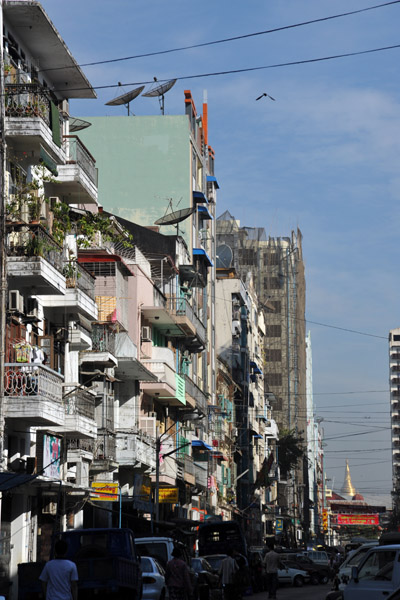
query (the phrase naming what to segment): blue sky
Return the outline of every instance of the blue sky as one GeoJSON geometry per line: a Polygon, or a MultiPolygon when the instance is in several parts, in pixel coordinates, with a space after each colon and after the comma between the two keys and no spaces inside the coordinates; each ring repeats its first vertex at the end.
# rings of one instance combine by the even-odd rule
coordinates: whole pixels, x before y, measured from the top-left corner
{"type": "MultiPolygon", "coordinates": [[[[372,334],[378,337],[365,336],[308,323],[312,336],[315,398],[318,415],[324,418],[327,474],[339,489],[344,479],[345,458],[349,459],[354,486],[371,501],[390,502],[391,466],[388,379],[388,330],[399,325],[398,231],[400,188],[398,161],[400,146],[400,89],[398,71],[400,48],[377,53],[309,64],[179,81],[166,97],[166,114],[181,114],[184,110],[184,89],[190,89],[199,112],[204,90],[208,90],[209,142],[216,152],[216,174],[220,185],[218,214],[227,209],[246,226],[264,225],[268,235],[287,235],[298,226],[302,229],[307,287],[307,318],[311,321],[372,334]],[[276,101],[254,98],[267,91],[276,101]],[[371,433],[350,437],[333,438],[365,431],[371,433]]],[[[372,6],[373,0],[285,0],[267,1],[205,0],[201,3],[173,0],[167,3],[156,0],[67,0],[43,0],[42,4],[79,63],[83,63],[171,49],[275,28],[372,6]]],[[[249,68],[365,50],[398,44],[399,4],[360,14],[261,36],[186,51],[83,68],[93,86],[125,84],[229,70],[249,68]]],[[[127,114],[124,108],[106,107],[104,103],[121,93],[121,88],[98,90],[98,101],[72,101],[71,113],[82,116],[127,114]]],[[[131,105],[136,115],[158,114],[158,100],[139,97],[131,105]]]]}

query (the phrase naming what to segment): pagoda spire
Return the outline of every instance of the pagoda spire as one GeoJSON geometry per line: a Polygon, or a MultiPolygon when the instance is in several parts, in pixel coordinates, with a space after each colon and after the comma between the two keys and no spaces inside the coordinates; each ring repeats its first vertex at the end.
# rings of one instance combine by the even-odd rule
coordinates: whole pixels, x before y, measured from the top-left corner
{"type": "Polygon", "coordinates": [[[346,461],[345,478],[344,483],[341,489],[341,493],[352,497],[356,494],[356,491],[351,481],[350,469],[349,466],[347,458],[346,461]]]}

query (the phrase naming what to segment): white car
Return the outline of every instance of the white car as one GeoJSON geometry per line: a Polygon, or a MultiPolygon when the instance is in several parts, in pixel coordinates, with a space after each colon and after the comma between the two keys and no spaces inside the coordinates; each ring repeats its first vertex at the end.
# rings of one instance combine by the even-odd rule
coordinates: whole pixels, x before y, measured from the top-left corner
{"type": "Polygon", "coordinates": [[[279,584],[291,584],[297,587],[302,587],[305,583],[309,581],[310,577],[308,573],[304,571],[290,567],[286,568],[282,566],[278,569],[278,580],[279,584]]]}
{"type": "Polygon", "coordinates": [[[158,560],[152,557],[142,556],[140,559],[141,563],[143,587],[142,600],[164,600],[168,595],[167,587],[165,581],[165,572],[158,560]]]}
{"type": "Polygon", "coordinates": [[[339,589],[343,590],[346,585],[351,577],[351,573],[352,567],[359,565],[362,560],[369,549],[374,547],[378,545],[376,541],[363,544],[349,554],[348,556],[340,566],[338,573],[339,585],[339,589]]]}

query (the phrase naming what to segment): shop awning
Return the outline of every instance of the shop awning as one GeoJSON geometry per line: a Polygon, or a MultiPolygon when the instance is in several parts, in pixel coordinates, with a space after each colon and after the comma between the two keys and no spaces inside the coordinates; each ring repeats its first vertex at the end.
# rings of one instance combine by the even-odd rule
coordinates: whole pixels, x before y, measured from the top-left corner
{"type": "Polygon", "coordinates": [[[209,211],[208,211],[207,207],[200,205],[197,208],[197,210],[199,214],[200,217],[205,220],[212,220],[213,218],[209,211]]]}
{"type": "Polygon", "coordinates": [[[207,176],[207,182],[211,182],[214,183],[216,188],[219,189],[219,186],[217,180],[215,176],[207,176]]]}
{"type": "Polygon", "coordinates": [[[208,201],[206,197],[203,192],[199,191],[193,191],[193,202],[196,203],[208,203],[208,201]]]}
{"type": "Polygon", "coordinates": [[[259,434],[254,434],[253,432],[253,438],[262,439],[263,437],[263,436],[259,434]]]}
{"type": "Polygon", "coordinates": [[[201,440],[192,440],[192,448],[198,448],[208,450],[208,451],[213,452],[213,448],[201,440]]]}
{"type": "Polygon", "coordinates": [[[3,492],[12,489],[30,482],[35,479],[38,475],[18,474],[19,473],[2,472],[0,475],[0,492],[3,492]]]}
{"type": "Polygon", "coordinates": [[[200,258],[204,260],[206,262],[207,266],[212,267],[213,265],[212,261],[211,260],[203,248],[193,248],[193,257],[200,258]]]}

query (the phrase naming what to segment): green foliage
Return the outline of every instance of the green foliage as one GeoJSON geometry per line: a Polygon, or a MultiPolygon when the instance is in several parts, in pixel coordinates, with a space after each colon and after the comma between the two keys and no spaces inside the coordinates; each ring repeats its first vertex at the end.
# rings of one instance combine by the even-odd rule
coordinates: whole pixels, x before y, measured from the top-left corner
{"type": "Polygon", "coordinates": [[[304,438],[296,433],[295,430],[289,430],[281,429],[278,445],[278,462],[282,477],[287,476],[298,464],[299,460],[303,458],[305,454],[304,445],[304,438]]]}

